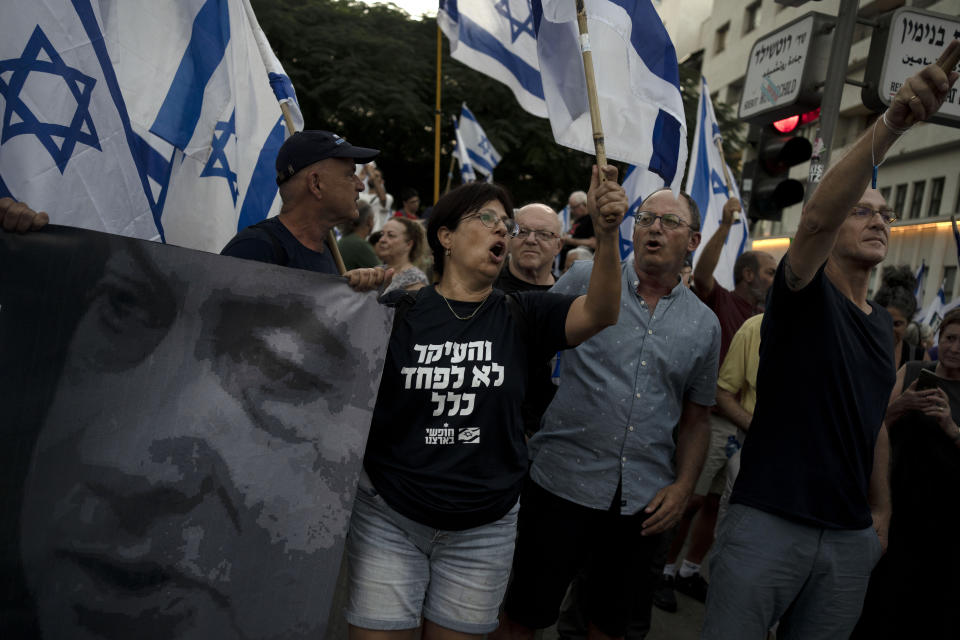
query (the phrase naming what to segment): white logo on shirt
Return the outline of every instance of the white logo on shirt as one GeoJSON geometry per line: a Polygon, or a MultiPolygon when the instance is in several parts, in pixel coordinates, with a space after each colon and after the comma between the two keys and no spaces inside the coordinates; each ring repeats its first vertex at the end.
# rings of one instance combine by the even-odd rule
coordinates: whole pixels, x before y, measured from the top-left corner
{"type": "Polygon", "coordinates": [[[473,427],[468,427],[464,428],[460,428],[458,434],[458,441],[471,444],[479,444],[480,440],[480,432],[479,428],[473,427]]]}

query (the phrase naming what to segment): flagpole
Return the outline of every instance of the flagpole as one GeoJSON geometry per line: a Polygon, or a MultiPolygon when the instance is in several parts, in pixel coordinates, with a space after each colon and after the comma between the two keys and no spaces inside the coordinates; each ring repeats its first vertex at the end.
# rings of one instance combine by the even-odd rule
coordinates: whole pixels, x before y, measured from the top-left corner
{"type": "MultiPolygon", "coordinates": [[[[596,159],[599,167],[607,165],[606,159],[604,138],[597,94],[596,83],[591,51],[584,0],[576,0],[577,19],[580,36],[580,46],[582,54],[588,97],[596,159]]],[[[604,173],[600,170],[599,175],[601,182],[606,180],[604,173]]]]}
{"type": "MultiPolygon", "coordinates": [[[[733,190],[733,186],[725,158],[722,141],[722,137],[719,134],[714,137],[714,141],[720,156],[720,160],[723,170],[726,188],[728,194],[731,194],[733,190]]],[[[736,222],[739,217],[737,212],[734,212],[733,219],[736,222]]]]}
{"type": "Polygon", "coordinates": [[[435,156],[434,161],[434,179],[433,202],[435,203],[439,199],[440,177],[441,103],[441,83],[442,45],[441,29],[438,21],[437,26],[436,57],[436,85],[435,122],[434,127],[435,131],[434,152],[435,156]]]}
{"type": "MultiPolygon", "coordinates": [[[[332,229],[328,233],[327,241],[333,258],[339,271],[340,275],[344,275],[346,272],[345,264],[336,241],[336,237],[332,229]]],[[[289,105],[284,102],[279,102],[280,106],[289,135],[293,135],[296,131],[289,105]]]]}
{"type": "Polygon", "coordinates": [[[456,142],[454,141],[453,145],[453,149],[451,153],[450,165],[449,170],[447,176],[447,182],[444,194],[448,193],[450,190],[456,155],[455,148],[456,150],[456,142]]]}

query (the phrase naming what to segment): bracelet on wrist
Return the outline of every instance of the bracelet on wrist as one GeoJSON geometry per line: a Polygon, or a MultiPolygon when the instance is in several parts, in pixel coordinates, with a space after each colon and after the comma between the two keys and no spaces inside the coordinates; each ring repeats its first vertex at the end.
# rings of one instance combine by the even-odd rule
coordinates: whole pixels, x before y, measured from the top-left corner
{"type": "Polygon", "coordinates": [[[882,115],[881,120],[888,130],[895,134],[899,136],[905,134],[909,129],[909,127],[901,129],[897,129],[891,125],[887,118],[887,113],[885,110],[882,115]]]}

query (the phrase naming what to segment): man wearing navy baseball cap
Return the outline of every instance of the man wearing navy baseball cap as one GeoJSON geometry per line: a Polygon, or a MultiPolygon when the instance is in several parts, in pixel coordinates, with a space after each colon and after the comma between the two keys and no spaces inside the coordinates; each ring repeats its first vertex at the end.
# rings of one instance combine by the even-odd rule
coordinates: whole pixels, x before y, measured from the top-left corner
{"type": "MultiPolygon", "coordinates": [[[[364,186],[355,173],[355,163],[367,163],[379,155],[379,150],[354,146],[335,133],[318,130],[309,130],[296,133],[286,140],[279,150],[276,161],[276,178],[282,202],[281,212],[277,215],[243,229],[226,245],[220,254],[330,274],[339,274],[326,242],[329,232],[334,226],[357,217],[357,199],[364,186]]],[[[357,269],[346,274],[355,289],[373,288],[383,283],[385,272],[381,269],[357,269]]]]}

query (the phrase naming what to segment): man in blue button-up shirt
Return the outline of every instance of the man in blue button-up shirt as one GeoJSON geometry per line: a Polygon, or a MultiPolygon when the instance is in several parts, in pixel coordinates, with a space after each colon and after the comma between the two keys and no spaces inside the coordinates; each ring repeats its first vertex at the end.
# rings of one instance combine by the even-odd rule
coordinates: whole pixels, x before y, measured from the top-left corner
{"type": "MultiPolygon", "coordinates": [[[[709,407],[714,405],[721,329],[715,316],[678,278],[685,256],[700,244],[699,215],[696,205],[685,193],[676,199],[668,189],[650,195],[637,212],[633,239],[635,259],[623,262],[620,321],[562,356],[561,386],[544,416],[542,430],[530,441],[531,477],[522,499],[514,578],[506,599],[504,620],[498,633],[505,637],[530,638],[534,630],[554,624],[567,585],[588,557],[585,603],[593,635],[623,637],[629,614],[640,602],[648,609],[654,580],[648,567],[660,534],[674,526],[681,516],[700,472],[709,440],[709,407]]],[[[552,291],[571,294],[584,293],[589,281],[589,263],[579,262],[559,280],[552,291]]]]}

